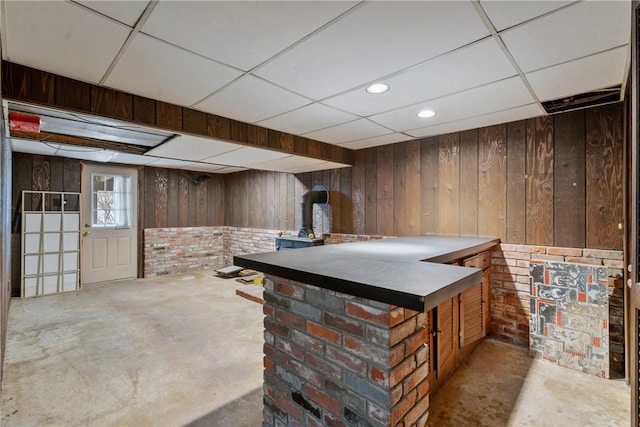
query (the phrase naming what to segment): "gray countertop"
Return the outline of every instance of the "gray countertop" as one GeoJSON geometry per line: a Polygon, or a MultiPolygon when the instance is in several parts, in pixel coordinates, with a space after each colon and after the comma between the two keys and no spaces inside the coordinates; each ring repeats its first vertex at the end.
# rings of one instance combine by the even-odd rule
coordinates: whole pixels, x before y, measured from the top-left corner
{"type": "Polygon", "coordinates": [[[487,250],[500,242],[497,238],[422,235],[416,236],[329,245],[239,256],[234,256],[234,264],[243,267],[332,290],[421,311],[430,309],[482,280],[482,273],[480,269],[453,266],[446,263],[487,250]]]}

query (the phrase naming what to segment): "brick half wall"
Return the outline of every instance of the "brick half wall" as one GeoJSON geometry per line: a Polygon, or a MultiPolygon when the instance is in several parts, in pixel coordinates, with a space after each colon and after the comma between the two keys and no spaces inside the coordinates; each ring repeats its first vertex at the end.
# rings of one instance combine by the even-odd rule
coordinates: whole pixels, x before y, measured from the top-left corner
{"type": "Polygon", "coordinates": [[[530,274],[529,269],[531,260],[542,260],[594,265],[606,268],[609,279],[609,309],[610,372],[624,375],[624,306],[622,282],[623,272],[623,253],[619,251],[506,244],[502,243],[492,253],[491,318],[491,335],[505,341],[526,347],[529,347],[530,315],[530,274]]]}

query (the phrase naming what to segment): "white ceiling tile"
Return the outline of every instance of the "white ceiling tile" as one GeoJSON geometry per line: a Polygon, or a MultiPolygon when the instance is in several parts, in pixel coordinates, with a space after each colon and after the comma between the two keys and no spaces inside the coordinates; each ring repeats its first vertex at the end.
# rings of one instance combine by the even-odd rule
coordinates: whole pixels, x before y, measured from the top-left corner
{"type": "Polygon", "coordinates": [[[204,159],[205,162],[213,163],[230,166],[246,166],[265,161],[287,157],[289,155],[285,153],[275,151],[249,147],[242,148],[204,159]]]}
{"type": "Polygon", "coordinates": [[[126,0],[73,0],[76,2],[81,4],[106,16],[110,17],[131,27],[135,26],[136,23],[148,5],[149,1],[145,0],[132,1],[126,0]]]}
{"type": "Polygon", "coordinates": [[[94,83],[99,82],[129,34],[130,28],[69,2],[51,1],[8,1],[3,3],[6,16],[6,28],[3,35],[7,48],[5,53],[7,60],[77,79],[94,83]]]}
{"type": "Polygon", "coordinates": [[[356,140],[358,141],[353,141],[343,144],[339,146],[350,149],[355,150],[377,146],[390,144],[394,143],[407,141],[413,139],[412,137],[405,134],[399,133],[393,133],[389,134],[371,138],[356,140]]]}
{"type": "Polygon", "coordinates": [[[383,135],[389,133],[389,129],[383,127],[366,119],[359,119],[354,121],[342,124],[310,133],[304,135],[305,137],[333,144],[339,144],[359,139],[383,135]]]}
{"type": "Polygon", "coordinates": [[[582,1],[549,15],[501,33],[501,37],[516,61],[524,72],[531,71],[575,59],[629,43],[631,5],[625,1],[582,1]]]}
{"type": "Polygon", "coordinates": [[[238,172],[248,170],[247,168],[237,167],[224,167],[226,168],[218,169],[214,172],[216,173],[221,174],[226,174],[238,172]]]}
{"type": "Polygon", "coordinates": [[[471,3],[467,1],[412,2],[381,1],[366,3],[341,19],[258,69],[255,74],[316,100],[331,96],[470,43],[489,35],[488,31],[471,3]]]}
{"type": "Polygon", "coordinates": [[[341,14],[357,3],[350,1],[313,2],[305,1],[203,1],[182,2],[161,1],[157,6],[141,30],[145,32],[200,54],[244,70],[249,70],[341,14]]]}
{"type": "Polygon", "coordinates": [[[406,133],[418,138],[420,138],[477,128],[520,120],[545,115],[544,112],[538,104],[530,104],[511,109],[488,114],[458,121],[436,125],[408,131],[406,133]]]}
{"type": "Polygon", "coordinates": [[[156,159],[146,156],[119,152],[114,158],[112,162],[117,163],[129,164],[140,165],[148,165],[156,159]]]}
{"type": "Polygon", "coordinates": [[[205,172],[211,172],[219,170],[226,168],[226,166],[201,162],[189,162],[185,165],[185,169],[194,171],[205,172]]]}
{"type": "Polygon", "coordinates": [[[244,146],[215,140],[187,135],[182,135],[147,152],[145,155],[159,157],[180,159],[185,160],[200,161],[207,158],[230,151],[241,148],[244,146]]]}
{"type": "Polygon", "coordinates": [[[106,81],[106,85],[147,97],[186,106],[193,104],[204,97],[240,76],[241,72],[139,33],[127,49],[106,81]]]}
{"type": "Polygon", "coordinates": [[[287,171],[297,170],[303,168],[314,167],[326,161],[317,159],[300,156],[289,156],[284,158],[266,161],[254,164],[251,168],[264,170],[287,171]]]}
{"type": "Polygon", "coordinates": [[[434,59],[398,75],[382,80],[391,87],[387,92],[380,94],[370,94],[362,87],[349,92],[324,100],[325,104],[366,116],[392,110],[407,105],[443,96],[518,74],[495,40],[491,38],[434,59]]]}
{"type": "Polygon", "coordinates": [[[298,135],[315,131],[321,129],[354,120],[358,117],[318,103],[315,103],[281,115],[259,122],[260,126],[282,131],[298,135]]]}
{"type": "Polygon", "coordinates": [[[150,166],[160,168],[186,169],[187,169],[191,162],[184,161],[180,160],[165,158],[157,158],[152,162],[148,164],[150,166]]]}
{"type": "Polygon", "coordinates": [[[582,93],[613,86],[621,83],[625,70],[625,59],[630,52],[627,46],[537,71],[527,74],[526,77],[540,100],[545,101],[582,93]]]}
{"type": "Polygon", "coordinates": [[[34,140],[28,140],[16,138],[11,138],[12,151],[16,152],[27,153],[42,155],[55,155],[57,148],[57,144],[48,144],[34,140]]]}
{"type": "Polygon", "coordinates": [[[371,120],[396,131],[402,131],[425,127],[426,122],[431,126],[441,123],[446,123],[519,106],[535,102],[519,76],[511,78],[473,89],[400,109],[390,112],[370,117],[371,120]],[[426,119],[418,118],[417,113],[424,109],[430,109],[436,112],[436,116],[426,119]]]}
{"type": "Polygon", "coordinates": [[[252,75],[245,75],[219,91],[212,96],[193,106],[203,111],[246,122],[253,123],[297,108],[310,103],[309,99],[285,90],[252,75]]]}
{"type": "Polygon", "coordinates": [[[538,0],[532,1],[527,1],[481,0],[480,4],[496,29],[500,31],[510,27],[529,20],[555,10],[572,2],[573,1],[561,1],[557,0],[549,1],[542,1],[538,0]]]}

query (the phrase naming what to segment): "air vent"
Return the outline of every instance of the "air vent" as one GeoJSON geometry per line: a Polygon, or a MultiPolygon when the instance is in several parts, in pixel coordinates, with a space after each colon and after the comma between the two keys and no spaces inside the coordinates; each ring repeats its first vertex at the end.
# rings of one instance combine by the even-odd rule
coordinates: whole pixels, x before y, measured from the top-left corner
{"type": "Polygon", "coordinates": [[[547,112],[547,113],[551,114],[601,105],[609,104],[621,101],[621,86],[618,86],[599,90],[548,101],[541,103],[547,112]]]}

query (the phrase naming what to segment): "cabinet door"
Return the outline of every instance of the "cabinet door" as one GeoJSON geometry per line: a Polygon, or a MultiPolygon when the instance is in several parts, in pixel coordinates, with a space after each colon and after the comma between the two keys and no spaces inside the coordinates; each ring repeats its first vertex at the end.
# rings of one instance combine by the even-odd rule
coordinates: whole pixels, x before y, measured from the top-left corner
{"type": "Polygon", "coordinates": [[[483,273],[482,292],[482,310],[483,324],[482,337],[487,336],[490,330],[491,320],[490,300],[491,298],[490,292],[491,278],[491,269],[487,268],[483,273]]]}
{"type": "Polygon", "coordinates": [[[437,319],[436,323],[437,331],[437,365],[436,378],[444,378],[453,368],[457,343],[458,330],[456,321],[457,317],[457,296],[440,304],[437,308],[437,319]]]}
{"type": "Polygon", "coordinates": [[[460,294],[460,349],[482,339],[484,326],[483,315],[483,300],[482,296],[483,286],[482,282],[466,290],[460,294]]]}

